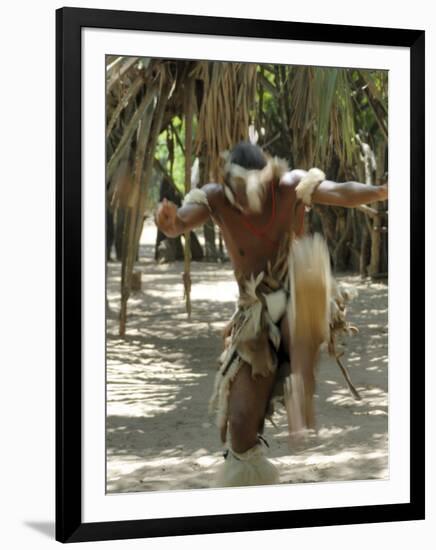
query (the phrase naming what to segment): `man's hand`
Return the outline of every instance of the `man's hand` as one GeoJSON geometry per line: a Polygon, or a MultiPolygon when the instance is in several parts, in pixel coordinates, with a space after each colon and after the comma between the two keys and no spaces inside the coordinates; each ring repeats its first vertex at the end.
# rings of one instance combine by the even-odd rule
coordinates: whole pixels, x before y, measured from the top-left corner
{"type": "Polygon", "coordinates": [[[173,238],[178,236],[204,224],[209,218],[211,211],[210,203],[216,206],[220,203],[216,200],[222,195],[222,184],[209,183],[203,186],[202,188],[208,200],[204,203],[190,202],[184,204],[179,208],[173,203],[164,198],[157,208],[155,215],[155,222],[159,229],[168,237],[173,238]]]}
{"type": "Polygon", "coordinates": [[[177,206],[173,203],[164,198],[162,203],[160,203],[155,215],[155,221],[157,226],[163,233],[169,237],[177,236],[179,233],[177,214],[177,206]]]}
{"type": "Polygon", "coordinates": [[[388,185],[387,183],[379,186],[380,191],[380,195],[379,200],[383,201],[388,199],[388,185]]]}

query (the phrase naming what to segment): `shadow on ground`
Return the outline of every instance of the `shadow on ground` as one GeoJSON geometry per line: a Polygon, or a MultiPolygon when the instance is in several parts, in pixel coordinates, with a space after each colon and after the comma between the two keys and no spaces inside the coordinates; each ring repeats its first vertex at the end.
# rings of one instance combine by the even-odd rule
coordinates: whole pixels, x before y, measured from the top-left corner
{"type": "MultiPolygon", "coordinates": [[[[183,296],[182,280],[183,262],[157,265],[152,259],[153,245],[144,243],[137,268],[142,271],[142,289],[130,298],[126,338],[119,338],[117,315],[119,309],[120,267],[116,262],[108,264],[108,297],[110,308],[107,324],[107,492],[124,492],[210,487],[217,466],[223,459],[214,417],[208,416],[208,402],[212,392],[218,357],[222,349],[221,331],[234,311],[236,288],[229,264],[192,262],[192,319],[187,318],[183,296]]],[[[387,364],[387,285],[359,281],[358,277],[342,276],[340,281],[357,288],[359,295],[350,305],[349,318],[361,331],[345,343],[346,361],[351,377],[364,398],[359,402],[350,397],[342,376],[334,361],[324,353],[320,362],[316,397],[317,432],[309,434],[305,440],[289,442],[284,411],[279,411],[275,418],[277,428],[267,424],[265,435],[270,444],[269,457],[280,467],[282,483],[383,479],[388,476],[387,433],[388,407],[387,364]]]]}

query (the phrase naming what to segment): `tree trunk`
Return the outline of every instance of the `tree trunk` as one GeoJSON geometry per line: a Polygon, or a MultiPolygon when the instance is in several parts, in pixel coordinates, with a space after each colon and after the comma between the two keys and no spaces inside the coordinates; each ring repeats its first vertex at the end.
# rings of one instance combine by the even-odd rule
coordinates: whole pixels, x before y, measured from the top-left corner
{"type": "Polygon", "coordinates": [[[213,222],[210,220],[208,220],[203,227],[205,242],[205,257],[206,261],[216,262],[218,257],[217,249],[215,239],[215,228],[213,222]]]}
{"type": "Polygon", "coordinates": [[[337,243],[333,251],[333,262],[335,271],[345,271],[348,266],[348,249],[347,242],[351,227],[351,221],[350,212],[342,209],[341,210],[338,215],[335,235],[337,239],[337,243]]]}
{"type": "Polygon", "coordinates": [[[380,273],[380,253],[381,243],[380,222],[381,220],[379,215],[377,218],[373,220],[372,226],[371,239],[371,250],[369,270],[369,276],[373,277],[380,273]]]}
{"type": "Polygon", "coordinates": [[[362,279],[366,278],[367,274],[368,257],[369,239],[369,231],[365,222],[362,225],[362,235],[360,253],[360,266],[359,270],[362,279]]]}

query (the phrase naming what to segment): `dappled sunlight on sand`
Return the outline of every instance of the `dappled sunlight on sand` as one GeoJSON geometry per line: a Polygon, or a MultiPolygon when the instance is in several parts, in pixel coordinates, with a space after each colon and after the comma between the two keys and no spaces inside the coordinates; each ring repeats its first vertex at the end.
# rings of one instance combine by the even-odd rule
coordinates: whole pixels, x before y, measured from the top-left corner
{"type": "MultiPolygon", "coordinates": [[[[141,258],[134,269],[142,271],[142,290],[134,293],[129,300],[126,338],[118,337],[118,320],[120,289],[120,265],[114,261],[108,264],[107,369],[107,490],[112,493],[123,492],[182,490],[211,486],[216,469],[223,459],[215,418],[208,415],[208,402],[211,395],[219,356],[222,350],[222,330],[234,311],[237,290],[229,263],[192,263],[192,320],[187,319],[182,284],[183,262],[156,264],[152,258],[155,229],[148,223],[141,242],[141,258]]],[[[373,284],[348,275],[339,278],[359,293],[350,305],[348,319],[359,328],[359,333],[343,342],[344,361],[363,400],[353,399],[335,362],[323,350],[319,366],[315,405],[317,413],[317,430],[308,431],[304,438],[289,441],[285,411],[279,408],[274,418],[277,428],[267,422],[264,435],[270,444],[268,455],[280,469],[282,483],[294,483],[367,479],[385,479],[388,475],[388,381],[387,286],[381,283],[373,284]]]]}

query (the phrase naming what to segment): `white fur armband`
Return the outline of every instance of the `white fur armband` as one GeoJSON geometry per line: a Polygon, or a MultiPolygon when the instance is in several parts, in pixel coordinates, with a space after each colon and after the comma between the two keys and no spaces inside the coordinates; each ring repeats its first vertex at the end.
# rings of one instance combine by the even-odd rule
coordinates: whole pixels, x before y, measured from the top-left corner
{"type": "Polygon", "coordinates": [[[183,205],[190,204],[196,204],[203,205],[207,207],[210,212],[211,210],[210,205],[209,205],[206,193],[202,189],[194,188],[184,197],[183,201],[183,205]]]}
{"type": "Polygon", "coordinates": [[[311,206],[312,200],[312,195],[315,190],[322,181],[325,180],[325,174],[320,169],[316,168],[311,168],[305,176],[301,179],[296,188],[296,192],[297,198],[301,200],[307,206],[311,206]]]}

